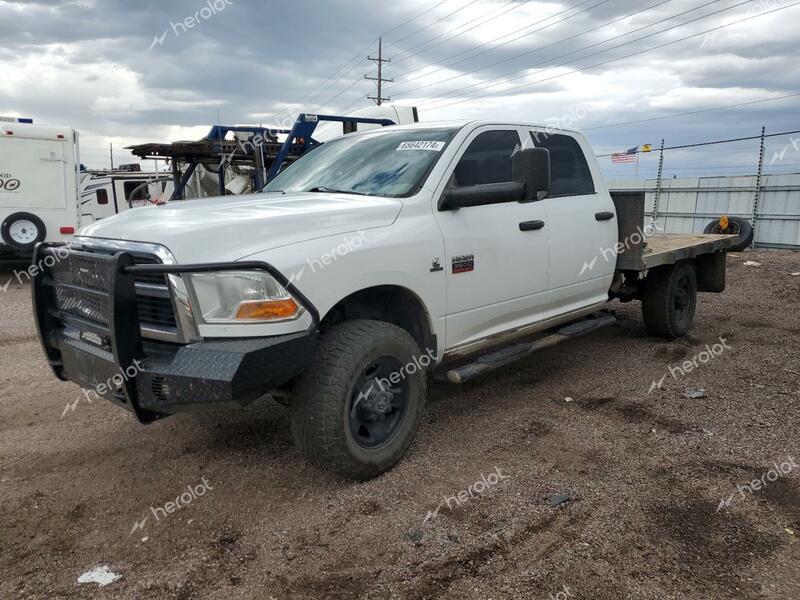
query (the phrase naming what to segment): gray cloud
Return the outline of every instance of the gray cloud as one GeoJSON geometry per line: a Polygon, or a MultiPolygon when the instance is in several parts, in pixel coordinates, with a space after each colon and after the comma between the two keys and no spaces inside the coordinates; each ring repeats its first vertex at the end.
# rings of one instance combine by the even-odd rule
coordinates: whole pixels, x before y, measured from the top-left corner
{"type": "MultiPolygon", "coordinates": [[[[86,132],[87,155],[111,140],[121,143],[184,138],[216,121],[218,113],[227,122],[252,122],[305,110],[331,111],[369,105],[365,96],[375,90],[362,76],[372,70],[364,49],[380,32],[390,30],[432,6],[420,0],[383,6],[356,0],[273,2],[234,0],[207,18],[206,0],[6,1],[0,4],[0,113],[33,116],[37,121],[65,123],[86,132]],[[177,24],[197,15],[194,28],[177,24]]],[[[591,70],[531,85],[524,84],[637,51],[792,2],[788,0],[759,0],[722,14],[602,54],[603,49],[738,3],[725,0],[673,20],[667,18],[705,3],[700,0],[673,0],[631,18],[559,44],[565,39],[658,2],[611,0],[572,18],[564,17],[601,1],[596,0],[516,34],[528,33],[520,40],[474,55],[475,47],[576,4],[514,1],[519,7],[488,23],[481,20],[513,6],[497,0],[483,0],[441,22],[434,21],[468,3],[453,0],[386,35],[387,54],[395,58],[386,73],[397,81],[387,89],[395,101],[419,104],[422,118],[490,118],[537,121],[564,116],[572,107],[592,105],[589,115],[575,126],[584,127],[662,116],[797,92],[800,47],[793,29],[800,7],[591,70]],[[527,69],[531,76],[504,87],[471,89],[453,96],[455,89],[527,69]],[[609,38],[663,20],[662,24],[605,44],[609,38]],[[419,87],[452,76],[454,80],[424,88],[419,87]],[[403,40],[413,30],[434,23],[425,30],[403,40]],[[440,68],[436,73],[410,81],[412,77],[440,68]],[[467,101],[441,108],[437,106],[463,98],[467,101]]],[[[757,133],[764,122],[773,130],[794,129],[799,98],[631,126],[588,130],[597,151],[622,150],[640,143],[678,143],[757,133]]],[[[700,159],[712,165],[726,158],[728,149],[719,148],[711,154],[695,154],[675,168],[695,167],[700,159]]],[[[730,148],[729,157],[740,161],[750,150],[730,148]]]]}

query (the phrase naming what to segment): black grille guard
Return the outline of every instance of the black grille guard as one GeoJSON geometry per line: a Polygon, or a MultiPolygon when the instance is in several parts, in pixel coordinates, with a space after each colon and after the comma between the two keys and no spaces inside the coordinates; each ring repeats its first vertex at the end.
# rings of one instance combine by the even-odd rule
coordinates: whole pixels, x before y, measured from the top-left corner
{"type": "MultiPolygon", "coordinates": [[[[61,323],[69,324],[81,330],[108,337],[115,364],[120,370],[125,371],[134,366],[135,360],[144,358],[138,313],[135,280],[136,274],[174,274],[242,270],[259,270],[269,274],[299,301],[312,317],[311,332],[318,329],[320,318],[317,308],[293,283],[271,264],[255,261],[182,265],[169,265],[159,264],[135,265],[133,256],[125,251],[109,254],[87,252],[74,249],[63,243],[39,243],[35,249],[32,264],[36,267],[32,285],[32,300],[38,336],[51,368],[59,379],[66,381],[60,353],[52,338],[54,333],[61,330],[61,323]],[[54,279],[51,272],[53,266],[72,257],[95,262],[106,278],[104,289],[71,283],[67,287],[105,301],[106,324],[82,318],[59,309],[56,300],[56,287],[66,285],[54,279]],[[48,258],[53,259],[48,266],[48,258]]],[[[141,407],[137,399],[137,377],[125,378],[121,388],[124,398],[121,403],[131,410],[142,424],[151,422],[164,416],[141,407]]]]}

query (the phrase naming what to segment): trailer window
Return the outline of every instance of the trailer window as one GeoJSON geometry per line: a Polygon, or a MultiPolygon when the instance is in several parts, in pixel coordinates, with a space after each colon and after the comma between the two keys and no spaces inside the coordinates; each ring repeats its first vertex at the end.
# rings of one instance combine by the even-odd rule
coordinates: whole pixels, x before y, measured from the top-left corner
{"type": "Polygon", "coordinates": [[[108,198],[108,192],[104,189],[99,189],[96,191],[97,205],[107,205],[109,201],[108,198]]]}
{"type": "Polygon", "coordinates": [[[143,201],[147,201],[150,199],[149,195],[148,186],[142,186],[143,181],[126,181],[124,184],[124,192],[125,200],[130,202],[143,201]],[[131,194],[135,191],[135,194],[131,198],[131,194]]]}
{"type": "Polygon", "coordinates": [[[531,132],[531,136],[536,147],[548,149],[550,153],[551,169],[551,188],[549,197],[560,197],[595,194],[595,189],[590,169],[579,143],[571,136],[538,132],[531,132]]]}
{"type": "Polygon", "coordinates": [[[350,134],[327,142],[307,153],[289,166],[264,187],[262,191],[307,192],[336,192],[360,195],[392,197],[407,197],[417,193],[456,132],[458,128],[417,128],[400,130],[385,129],[363,134],[350,134]]]}

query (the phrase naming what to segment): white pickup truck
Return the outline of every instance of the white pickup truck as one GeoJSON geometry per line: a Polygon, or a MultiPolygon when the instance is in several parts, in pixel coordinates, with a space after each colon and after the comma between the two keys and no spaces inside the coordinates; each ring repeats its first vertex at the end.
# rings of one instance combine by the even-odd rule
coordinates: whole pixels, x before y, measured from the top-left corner
{"type": "Polygon", "coordinates": [[[418,426],[426,399],[426,373],[445,362],[448,379],[457,383],[527,355],[534,350],[612,322],[614,317],[600,312],[611,299],[642,300],[645,324],[652,335],[682,336],[693,322],[697,291],[721,292],[725,285],[725,252],[736,236],[714,235],[655,236],[644,223],[642,197],[609,194],[591,148],[580,132],[529,125],[482,122],[402,125],[340,137],[321,145],[278,174],[259,194],[199,200],[131,210],[83,229],[70,246],[40,244],[34,259],[39,271],[33,282],[34,308],[42,344],[55,374],[132,411],[143,424],[183,411],[226,404],[243,405],[268,393],[290,407],[292,432],[301,451],[315,465],[353,479],[369,479],[389,469],[406,453],[418,426]]]}

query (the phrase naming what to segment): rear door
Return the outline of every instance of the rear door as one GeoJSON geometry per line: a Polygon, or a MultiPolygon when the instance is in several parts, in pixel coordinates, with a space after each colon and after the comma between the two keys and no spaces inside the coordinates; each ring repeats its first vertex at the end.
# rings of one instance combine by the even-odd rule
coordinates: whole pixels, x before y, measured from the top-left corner
{"type": "Polygon", "coordinates": [[[551,165],[551,192],[545,201],[550,231],[550,268],[547,316],[561,316],[606,301],[615,270],[618,235],[614,204],[607,190],[595,160],[587,160],[591,149],[582,137],[565,132],[556,134],[532,129],[528,134],[536,147],[549,149],[551,165]]]}
{"type": "Polygon", "coordinates": [[[439,211],[436,203],[447,187],[498,183],[512,180],[512,155],[521,145],[522,130],[514,126],[484,126],[473,131],[465,140],[446,172],[444,180],[434,193],[433,210],[444,238],[446,254],[441,263],[447,277],[447,349],[462,347],[499,333],[529,324],[541,318],[548,290],[548,226],[543,202],[523,203],[514,202],[439,211]],[[537,227],[521,227],[522,223],[536,223],[537,227]]]}

